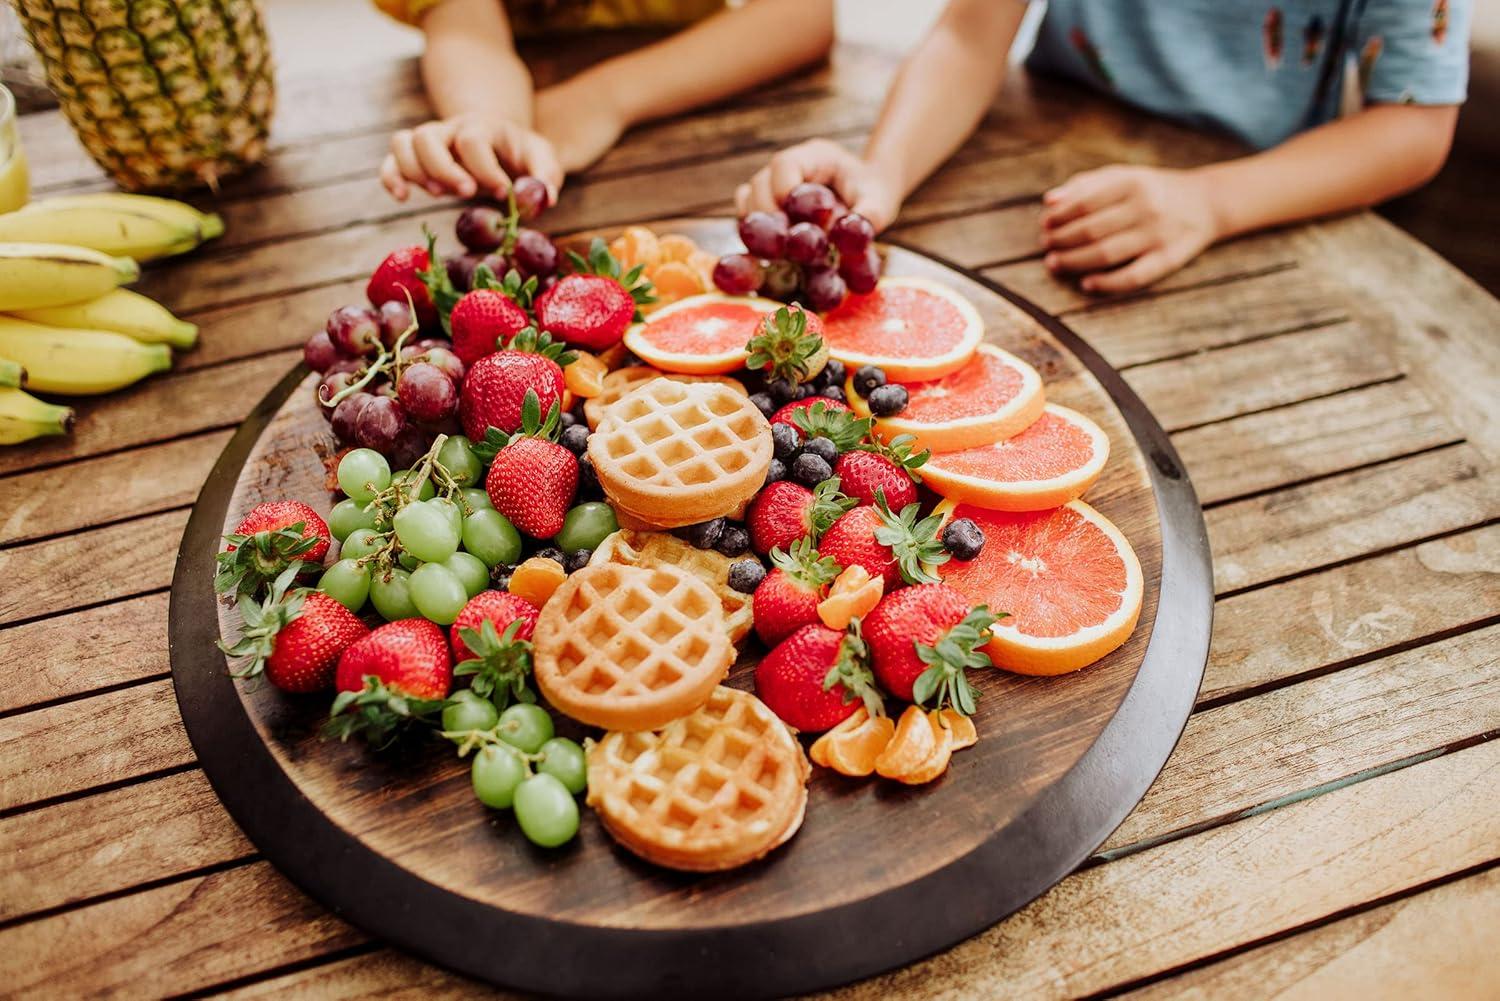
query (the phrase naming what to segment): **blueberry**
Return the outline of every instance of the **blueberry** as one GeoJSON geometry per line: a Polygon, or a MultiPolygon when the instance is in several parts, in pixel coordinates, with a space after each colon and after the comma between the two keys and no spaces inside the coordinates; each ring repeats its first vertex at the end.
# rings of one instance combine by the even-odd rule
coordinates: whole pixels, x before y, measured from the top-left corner
{"type": "Polygon", "coordinates": [[[559,440],[562,445],[575,455],[582,455],[586,452],[589,430],[586,425],[576,423],[565,428],[562,433],[559,440]]]}
{"type": "Polygon", "coordinates": [[[771,426],[773,441],[773,456],[784,461],[790,460],[800,445],[800,436],[797,430],[791,426],[783,423],[778,423],[771,426]]]}
{"type": "Polygon", "coordinates": [[[748,594],[754,592],[766,575],[766,571],[763,565],[756,559],[746,559],[735,562],[729,567],[728,576],[729,586],[738,592],[748,594]]]}
{"type": "Polygon", "coordinates": [[[846,379],[846,366],[842,361],[835,359],[829,359],[820,374],[824,386],[842,387],[846,379]]]}
{"type": "Polygon", "coordinates": [[[729,523],[725,527],[715,547],[723,555],[731,557],[739,556],[747,551],[750,545],[750,537],[748,532],[742,525],[735,523],[729,523]]]}
{"type": "Polygon", "coordinates": [[[562,411],[559,416],[559,426],[563,431],[581,422],[579,418],[571,411],[562,411]]]}
{"type": "Polygon", "coordinates": [[[824,460],[830,467],[837,461],[838,453],[838,448],[829,438],[821,436],[815,436],[801,446],[801,453],[814,455],[824,460]]]}
{"type": "Polygon", "coordinates": [[[832,467],[823,457],[810,452],[803,452],[796,457],[791,466],[791,476],[797,482],[811,489],[832,475],[832,467]]]}
{"type": "Polygon", "coordinates": [[[578,494],[596,495],[600,493],[600,486],[592,462],[591,456],[586,452],[579,458],[579,469],[578,494]]]}
{"type": "Polygon", "coordinates": [[[706,550],[714,548],[725,530],[726,521],[723,517],[688,526],[685,530],[685,538],[696,548],[706,550]]]}
{"type": "Polygon", "coordinates": [[[566,563],[564,564],[566,572],[570,574],[575,572],[587,565],[592,555],[592,550],[586,549],[576,551],[567,557],[566,563]]]}
{"type": "Polygon", "coordinates": [[[785,462],[781,459],[773,458],[769,464],[764,485],[768,485],[772,483],[786,478],[788,470],[785,462]]]}
{"type": "Polygon", "coordinates": [[[840,402],[846,402],[846,396],[842,387],[835,385],[829,385],[821,390],[820,395],[826,398],[840,402]]]}
{"type": "Polygon", "coordinates": [[[798,391],[798,385],[784,378],[777,378],[768,381],[766,388],[772,399],[779,406],[784,405],[795,399],[798,391]]]}
{"type": "Polygon", "coordinates": [[[955,559],[966,561],[976,558],[982,550],[985,543],[985,536],[976,523],[970,518],[961,518],[950,522],[944,529],[942,536],[942,545],[955,559]]]}
{"type": "Polygon", "coordinates": [[[871,413],[880,417],[892,416],[905,409],[909,401],[908,392],[904,386],[897,384],[879,386],[870,393],[867,398],[871,413]]]}
{"type": "Polygon", "coordinates": [[[566,564],[566,557],[563,550],[559,547],[555,546],[548,546],[538,549],[533,555],[536,557],[553,560],[564,567],[566,564]]]}
{"type": "Polygon", "coordinates": [[[795,399],[806,399],[815,395],[818,391],[816,387],[811,383],[802,383],[797,386],[795,399]]]}
{"type": "Polygon", "coordinates": [[[865,365],[856,370],[854,377],[854,390],[862,397],[868,397],[875,388],[882,386],[886,383],[886,377],[884,371],[875,365],[865,365]]]}
{"type": "Polygon", "coordinates": [[[749,396],[749,401],[769,419],[775,412],[778,408],[775,402],[767,392],[757,392],[749,396]]]}
{"type": "Polygon", "coordinates": [[[516,566],[501,563],[492,568],[490,575],[492,587],[497,590],[504,591],[508,589],[508,584],[516,566]]]}

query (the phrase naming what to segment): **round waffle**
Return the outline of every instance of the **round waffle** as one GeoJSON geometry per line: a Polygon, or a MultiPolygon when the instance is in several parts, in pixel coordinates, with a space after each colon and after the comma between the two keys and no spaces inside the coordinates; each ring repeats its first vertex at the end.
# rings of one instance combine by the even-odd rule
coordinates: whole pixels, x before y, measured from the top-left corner
{"type": "Polygon", "coordinates": [[[772,439],[766,418],[744,395],[717,382],[682,383],[662,378],[651,380],[607,407],[597,430],[588,439],[588,454],[605,495],[642,521],[662,525],[689,524],[727,515],[752,497],[763,484],[772,454],[772,439]]]}
{"type": "Polygon", "coordinates": [[[756,860],[789,839],[800,826],[807,801],[806,782],[810,768],[803,751],[786,726],[755,695],[721,686],[694,712],[654,732],[610,733],[588,748],[589,787],[587,800],[611,835],[627,849],[654,864],[691,871],[714,871],[732,868],[756,860]]]}
{"type": "Polygon", "coordinates": [[[696,709],[726,674],[736,654],[724,622],[721,602],[710,587],[686,571],[669,566],[639,567],[611,563],[575,571],[552,595],[538,616],[533,635],[534,676],[539,688],[557,710],[582,722],[612,730],[651,730],[696,709]]]}
{"type": "Polygon", "coordinates": [[[659,532],[622,529],[605,538],[595,550],[590,560],[590,565],[616,564],[646,567],[672,566],[688,572],[709,586],[718,598],[722,608],[726,627],[732,642],[739,643],[753,625],[752,596],[735,590],[728,585],[729,567],[736,561],[716,551],[699,549],[672,535],[659,532]]]}
{"type": "Polygon", "coordinates": [[[746,396],[745,386],[737,380],[726,376],[714,376],[664,373],[648,365],[632,365],[609,372],[604,378],[602,392],[584,402],[584,412],[587,423],[591,429],[597,428],[607,407],[621,398],[654,378],[664,378],[682,383],[703,382],[713,382],[725,385],[746,396]]]}

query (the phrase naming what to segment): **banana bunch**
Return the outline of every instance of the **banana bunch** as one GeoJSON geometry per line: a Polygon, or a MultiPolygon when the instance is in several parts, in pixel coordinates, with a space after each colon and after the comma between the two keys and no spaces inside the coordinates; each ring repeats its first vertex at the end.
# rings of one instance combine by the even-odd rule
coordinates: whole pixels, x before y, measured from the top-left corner
{"type": "Polygon", "coordinates": [[[51,404],[38,399],[17,387],[0,387],[0,445],[17,444],[41,437],[66,434],[70,431],[74,421],[74,411],[69,407],[51,404]]]}
{"type": "Polygon", "coordinates": [[[94,395],[123,388],[151,374],[169,369],[172,363],[170,347],[163,343],[147,344],[115,332],[82,328],[61,328],[34,323],[11,316],[0,316],[0,356],[20,364],[26,370],[29,387],[40,391],[68,395],[94,395]]]}
{"type": "Polygon", "coordinates": [[[205,214],[184,203],[165,198],[119,193],[89,193],[49,198],[0,215],[0,242],[27,243],[58,243],[94,250],[113,257],[130,257],[139,263],[189,251],[222,234],[225,225],[217,214],[205,214]]]}

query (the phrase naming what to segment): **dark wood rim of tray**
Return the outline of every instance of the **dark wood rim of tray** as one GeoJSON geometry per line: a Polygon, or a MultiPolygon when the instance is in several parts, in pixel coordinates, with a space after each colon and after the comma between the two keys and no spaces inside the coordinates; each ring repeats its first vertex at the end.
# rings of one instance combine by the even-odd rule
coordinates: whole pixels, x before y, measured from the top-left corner
{"type": "Polygon", "coordinates": [[[1195,701],[1207,658],[1213,611],[1211,560],[1204,519],[1191,482],[1164,429],[1116,370],[1065,324],[1009,290],[938,256],[906,247],[983,285],[1029,314],[1084,364],[1114,400],[1146,458],[1162,534],[1161,589],[1154,629],[1136,679],[1099,738],[1070,771],[1039,794],[1025,811],[967,855],[902,887],[816,913],[735,928],[635,930],[552,921],[503,911],[440,888],[386,859],[332,822],[303,795],[257,734],[218,652],[212,559],[238,472],[273,415],[307,374],[301,364],[276,386],[245,420],[215,465],[194,507],[178,556],[170,607],[170,652],[176,697],[195,753],[217,795],[247,835],[284,874],[330,910],[373,935],[457,971],[505,986],[548,995],[600,997],[666,996],[765,997],[805,992],[862,978],[923,958],[991,926],[1039,896],[1081,864],[1139,802],[1175,748],[1195,701]]]}

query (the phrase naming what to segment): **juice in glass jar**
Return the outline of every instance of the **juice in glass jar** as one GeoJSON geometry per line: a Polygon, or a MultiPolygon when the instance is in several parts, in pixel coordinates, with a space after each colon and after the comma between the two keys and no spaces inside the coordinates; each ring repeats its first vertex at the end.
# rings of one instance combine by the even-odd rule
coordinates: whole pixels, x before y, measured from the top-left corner
{"type": "Polygon", "coordinates": [[[7,88],[0,86],[0,212],[9,212],[21,208],[29,201],[29,174],[27,161],[19,140],[15,99],[7,88]]]}

